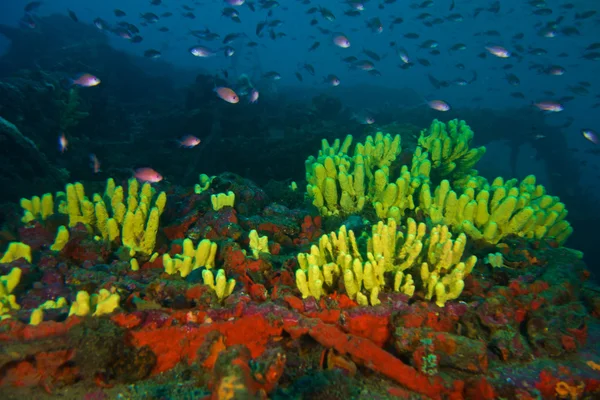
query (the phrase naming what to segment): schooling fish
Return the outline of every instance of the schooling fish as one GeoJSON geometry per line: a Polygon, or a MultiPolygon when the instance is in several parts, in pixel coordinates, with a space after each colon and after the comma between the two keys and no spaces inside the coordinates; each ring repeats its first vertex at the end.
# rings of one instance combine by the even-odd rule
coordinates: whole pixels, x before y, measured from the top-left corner
{"type": "Polygon", "coordinates": [[[589,129],[582,129],[581,132],[584,138],[596,145],[600,143],[600,140],[598,136],[593,130],[589,129]]]}
{"type": "Polygon", "coordinates": [[[337,46],[343,48],[349,48],[351,44],[350,43],[350,42],[346,36],[342,34],[338,34],[340,35],[335,35],[333,38],[333,43],[337,46]]]}
{"type": "Polygon", "coordinates": [[[193,56],[198,57],[203,57],[203,58],[215,56],[216,53],[209,49],[203,46],[195,46],[191,48],[190,47],[189,51],[193,56]]]}
{"type": "Polygon", "coordinates": [[[532,104],[535,106],[539,109],[543,111],[550,112],[558,112],[563,111],[564,107],[559,103],[550,101],[544,101],[536,103],[532,104]]]}

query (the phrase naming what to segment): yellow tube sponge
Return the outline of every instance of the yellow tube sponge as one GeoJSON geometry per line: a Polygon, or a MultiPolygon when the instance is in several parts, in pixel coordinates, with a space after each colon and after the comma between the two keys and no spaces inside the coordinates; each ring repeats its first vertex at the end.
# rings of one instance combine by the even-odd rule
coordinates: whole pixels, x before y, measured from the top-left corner
{"type": "Polygon", "coordinates": [[[120,297],[119,295],[115,293],[111,294],[107,289],[101,289],[98,295],[95,310],[92,316],[99,316],[108,314],[112,313],[115,309],[119,307],[120,297]]]}
{"type": "Polygon", "coordinates": [[[379,132],[374,136],[368,136],[365,142],[356,145],[352,155],[348,154],[352,140],[352,136],[347,136],[342,144],[338,139],[330,146],[326,139],[322,141],[322,147],[317,157],[311,156],[305,161],[307,185],[307,195],[318,209],[322,215],[346,215],[362,211],[367,202],[376,194],[382,191],[386,182],[384,174],[389,174],[388,167],[401,152],[399,135],[393,136],[379,132]]]}
{"type": "Polygon", "coordinates": [[[461,187],[462,193],[453,191],[448,180],[444,180],[436,189],[433,197],[428,184],[423,185],[419,198],[419,209],[429,216],[434,224],[442,223],[464,232],[471,238],[495,244],[501,241],[510,234],[528,238],[540,238],[554,237],[561,245],[570,235],[573,229],[566,220],[567,212],[563,203],[556,197],[546,195],[544,186],[536,185],[535,176],[529,176],[519,183],[517,179],[505,180],[497,177],[491,184],[484,180],[471,178],[461,187]]]}
{"type": "Polygon", "coordinates": [[[235,287],[236,281],[232,279],[227,280],[224,269],[218,269],[216,279],[212,271],[207,269],[203,271],[202,276],[204,284],[210,287],[214,290],[216,294],[219,301],[221,301],[230,295],[233,291],[235,287]]]}
{"type": "Polygon", "coordinates": [[[249,234],[250,241],[249,246],[255,259],[258,259],[260,253],[269,253],[268,238],[269,237],[265,236],[259,237],[259,236],[256,230],[252,230],[249,234]]]}
{"type": "Polygon", "coordinates": [[[222,208],[227,206],[232,207],[234,206],[235,198],[235,194],[229,190],[227,194],[223,193],[220,193],[216,195],[211,195],[211,200],[212,206],[215,211],[219,210],[222,208]]]}
{"type": "Polygon", "coordinates": [[[69,312],[69,316],[73,315],[82,316],[89,315],[91,311],[90,296],[86,291],[79,291],[76,296],[76,300],[72,304],[69,312]]]}
{"type": "Polygon", "coordinates": [[[194,270],[203,267],[210,269],[214,267],[217,248],[217,244],[207,239],[200,241],[195,249],[192,240],[188,238],[184,240],[182,245],[183,249],[181,254],[176,254],[173,259],[169,254],[163,254],[163,265],[167,274],[172,275],[179,271],[181,277],[185,277],[194,270]]]}
{"type": "Polygon", "coordinates": [[[32,257],[31,250],[30,246],[20,242],[11,242],[8,247],[6,251],[0,260],[0,263],[10,263],[13,261],[23,258],[30,263],[32,262],[32,257]]]}
{"type": "Polygon", "coordinates": [[[11,317],[9,313],[13,310],[19,310],[20,308],[16,301],[16,297],[12,294],[11,294],[14,289],[19,283],[21,276],[21,268],[12,268],[8,274],[0,277],[0,321],[11,317]]]}
{"type": "Polygon", "coordinates": [[[214,176],[209,176],[205,174],[200,174],[199,177],[199,183],[195,185],[194,190],[195,194],[200,194],[205,191],[208,190],[214,178],[214,176]]]}
{"type": "Polygon", "coordinates": [[[69,240],[69,233],[68,229],[64,226],[60,226],[57,231],[57,235],[54,242],[51,246],[50,249],[53,251],[60,251],[62,250],[69,240]]]}
{"type": "Polygon", "coordinates": [[[423,130],[418,140],[418,144],[423,150],[428,152],[431,163],[432,171],[440,178],[447,178],[453,180],[459,179],[469,174],[474,175],[478,174],[472,169],[486,152],[485,147],[473,148],[469,148],[474,135],[470,127],[462,120],[454,119],[445,124],[437,120],[433,121],[429,129],[423,130]]]}

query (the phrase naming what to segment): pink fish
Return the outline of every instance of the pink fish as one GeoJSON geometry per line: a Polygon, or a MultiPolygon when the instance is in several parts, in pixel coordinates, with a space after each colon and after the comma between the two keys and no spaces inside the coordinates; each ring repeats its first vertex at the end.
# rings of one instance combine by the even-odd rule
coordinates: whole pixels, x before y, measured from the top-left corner
{"type": "Polygon", "coordinates": [[[143,182],[149,182],[153,183],[160,182],[163,178],[161,174],[151,168],[146,167],[144,168],[139,168],[135,170],[134,174],[135,178],[143,182]]]}
{"type": "Polygon", "coordinates": [[[61,134],[58,139],[59,149],[60,152],[63,153],[68,149],[68,141],[66,138],[64,134],[61,134]]]}
{"type": "Polygon", "coordinates": [[[533,105],[537,107],[539,109],[543,111],[550,112],[558,112],[563,111],[564,107],[559,103],[550,101],[545,101],[541,102],[535,103],[533,105]]]}
{"type": "Polygon", "coordinates": [[[88,73],[79,74],[76,78],[71,80],[71,83],[76,86],[83,87],[91,87],[99,85],[101,83],[100,79],[88,73]]]}
{"type": "Polygon", "coordinates": [[[500,46],[488,46],[484,47],[493,55],[500,58],[507,58],[511,56],[511,53],[506,49],[500,46]]]}
{"type": "Polygon", "coordinates": [[[581,132],[584,138],[596,145],[600,144],[600,138],[599,140],[598,136],[593,130],[589,129],[582,129],[581,132]]]}
{"type": "Polygon", "coordinates": [[[239,98],[237,94],[231,89],[226,87],[216,87],[214,90],[220,98],[224,100],[229,103],[235,104],[239,102],[239,98]]]}
{"type": "Polygon", "coordinates": [[[442,100],[430,100],[432,101],[428,101],[428,103],[429,107],[435,110],[443,112],[449,111],[451,108],[449,104],[442,100]]]}
{"type": "Polygon", "coordinates": [[[333,43],[337,46],[343,48],[349,48],[351,44],[350,43],[349,39],[344,35],[340,34],[333,37],[333,43]]]}
{"type": "Polygon", "coordinates": [[[259,97],[259,93],[256,89],[252,89],[250,92],[249,98],[249,102],[253,104],[256,103],[257,103],[259,97]]]}
{"type": "Polygon", "coordinates": [[[190,148],[192,148],[196,146],[201,143],[200,139],[192,135],[187,135],[180,140],[179,139],[179,143],[181,147],[190,148]]]}
{"type": "Polygon", "coordinates": [[[95,175],[101,171],[100,167],[100,163],[96,155],[94,154],[90,154],[90,164],[92,169],[95,175]]]}

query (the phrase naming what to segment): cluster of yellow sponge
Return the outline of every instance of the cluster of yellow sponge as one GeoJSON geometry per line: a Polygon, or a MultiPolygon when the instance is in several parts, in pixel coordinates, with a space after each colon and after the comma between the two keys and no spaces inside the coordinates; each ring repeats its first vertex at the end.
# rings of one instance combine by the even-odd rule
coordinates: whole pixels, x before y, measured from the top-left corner
{"type": "Polygon", "coordinates": [[[486,152],[486,148],[482,146],[477,148],[469,148],[474,135],[470,127],[462,120],[455,119],[450,121],[446,124],[437,120],[433,121],[429,128],[422,131],[418,140],[419,148],[416,150],[427,152],[432,164],[432,169],[437,177],[434,178],[447,179],[453,181],[461,178],[466,175],[473,175],[478,173],[473,168],[486,152]]]}
{"type": "Polygon", "coordinates": [[[304,298],[312,296],[318,299],[323,295],[340,290],[342,284],[348,296],[362,305],[376,305],[380,303],[379,293],[387,287],[412,297],[415,292],[414,273],[420,273],[424,296],[427,300],[434,298],[438,305],[443,306],[447,300],[458,298],[464,286],[464,277],[470,274],[477,260],[473,255],[465,261],[461,261],[466,243],[466,237],[463,233],[453,241],[447,226],[435,226],[427,236],[425,223],[418,224],[409,217],[405,233],[397,231],[395,219],[389,219],[385,225],[382,221],[372,227],[372,234],[367,240],[367,251],[365,257],[360,251],[354,232],[342,226],[338,232],[333,232],[320,238],[318,246],[312,245],[310,253],[302,253],[298,255],[299,268],[296,272],[296,284],[304,298]]]}
{"type": "Polygon", "coordinates": [[[460,194],[452,189],[448,180],[443,180],[432,195],[429,185],[424,184],[420,192],[419,206],[430,218],[433,224],[443,223],[465,233],[472,238],[495,244],[511,234],[529,238],[538,238],[552,237],[563,244],[573,231],[566,219],[567,211],[564,204],[556,197],[547,195],[542,185],[536,185],[536,178],[531,175],[520,182],[514,179],[505,182],[502,178],[497,178],[490,184],[480,179],[470,178],[460,194]]]}
{"type": "Polygon", "coordinates": [[[91,314],[93,316],[99,316],[109,314],[119,307],[120,297],[117,293],[113,293],[106,289],[102,289],[96,294],[92,294],[91,297],[87,291],[79,291],[76,296],[76,300],[72,304],[70,308],[69,315],[86,316],[91,314]]]}
{"type": "Polygon", "coordinates": [[[21,258],[22,258],[31,263],[32,261],[32,255],[30,246],[21,242],[11,242],[3,256],[0,259],[0,263],[10,263],[21,258]]]}
{"type": "Polygon", "coordinates": [[[215,265],[215,259],[217,248],[217,244],[207,239],[204,239],[198,243],[197,247],[195,248],[192,240],[188,238],[183,241],[183,252],[172,257],[167,252],[163,256],[163,265],[167,274],[172,275],[179,272],[180,276],[184,278],[189,275],[192,271],[202,267],[207,268],[201,272],[204,284],[208,286],[216,293],[217,297],[220,301],[227,297],[233,292],[236,282],[234,279],[226,279],[225,271],[221,269],[217,270],[216,278],[212,271],[215,265]]]}
{"type": "Polygon", "coordinates": [[[8,274],[0,277],[0,321],[11,317],[9,313],[13,310],[19,310],[20,308],[16,301],[16,297],[12,293],[15,287],[19,284],[22,272],[20,268],[12,268],[8,274]]]}
{"type": "MultiPolygon", "coordinates": [[[[132,178],[128,181],[127,198],[123,186],[117,186],[113,179],[108,179],[103,196],[94,192],[91,199],[86,196],[84,187],[81,183],[67,184],[64,192],[58,192],[54,197],[51,193],[44,194],[41,198],[21,199],[21,205],[24,210],[22,222],[29,222],[35,219],[45,220],[49,216],[57,213],[69,215],[69,228],[82,223],[100,239],[108,243],[112,243],[120,237],[123,245],[128,248],[131,256],[139,254],[147,257],[151,255],[155,246],[160,216],[166,206],[166,195],[163,191],[158,195],[149,183],[144,183],[141,188],[137,180],[132,178]]],[[[59,229],[56,241],[53,246],[53,250],[61,250],[68,239],[68,231],[64,229],[59,229]]]]}
{"type": "Polygon", "coordinates": [[[217,211],[224,207],[228,206],[229,207],[233,207],[235,202],[235,193],[230,191],[226,193],[220,193],[215,195],[211,195],[211,201],[213,210],[217,211]]]}
{"type": "Polygon", "coordinates": [[[352,136],[348,135],[342,143],[337,138],[331,146],[325,138],[322,142],[322,147],[317,157],[309,157],[305,164],[306,168],[307,190],[308,196],[323,215],[333,215],[348,214],[361,211],[364,207],[382,176],[389,176],[389,166],[401,152],[400,135],[393,136],[379,132],[374,136],[368,136],[364,144],[360,143],[356,145],[352,157],[348,152],[352,143],[352,136]]]}
{"type": "Polygon", "coordinates": [[[210,269],[214,267],[215,263],[215,258],[217,250],[217,244],[207,239],[202,239],[195,249],[192,239],[186,238],[183,242],[182,254],[177,254],[173,259],[167,252],[163,256],[163,265],[167,274],[172,275],[179,271],[180,277],[185,277],[190,274],[193,270],[203,267],[210,269]]]}

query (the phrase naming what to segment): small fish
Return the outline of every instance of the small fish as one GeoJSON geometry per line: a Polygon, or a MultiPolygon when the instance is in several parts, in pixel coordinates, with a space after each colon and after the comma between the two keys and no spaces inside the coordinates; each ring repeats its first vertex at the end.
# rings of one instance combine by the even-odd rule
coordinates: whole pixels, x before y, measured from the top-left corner
{"type": "Polygon", "coordinates": [[[458,43],[454,45],[448,50],[451,51],[459,51],[466,50],[467,46],[464,44],[462,43],[458,43]]]}
{"type": "Polygon", "coordinates": [[[384,28],[382,23],[380,19],[376,17],[369,19],[366,23],[368,28],[370,28],[372,32],[377,33],[382,33],[384,28]]]}
{"type": "Polygon", "coordinates": [[[547,68],[545,72],[550,75],[556,76],[560,76],[564,75],[566,71],[565,70],[563,67],[559,66],[551,66],[547,68]]]}
{"type": "Polygon", "coordinates": [[[359,60],[352,64],[352,68],[357,68],[364,71],[370,71],[374,69],[375,67],[373,63],[367,60],[359,60]]]}
{"type": "Polygon", "coordinates": [[[235,53],[235,49],[229,46],[227,46],[223,49],[226,57],[230,57],[234,55],[235,53]]]}
{"type": "Polygon", "coordinates": [[[314,42],[308,50],[309,52],[312,51],[316,50],[320,45],[320,42],[316,41],[318,42],[314,42]]]}
{"type": "Polygon", "coordinates": [[[153,169],[148,167],[139,168],[134,171],[134,177],[142,182],[146,182],[155,183],[159,182],[163,179],[162,175],[153,169]]]}
{"type": "Polygon", "coordinates": [[[593,130],[589,129],[582,129],[581,132],[584,138],[596,145],[600,143],[600,140],[598,136],[593,130]]]}
{"type": "Polygon", "coordinates": [[[506,58],[510,57],[511,53],[506,49],[504,47],[498,46],[485,46],[485,48],[488,52],[497,57],[502,58],[506,58]]]}
{"type": "Polygon", "coordinates": [[[327,20],[332,22],[335,21],[336,18],[334,14],[329,10],[323,7],[319,7],[319,11],[322,17],[327,20]]]}
{"type": "Polygon", "coordinates": [[[332,74],[331,74],[326,77],[325,77],[324,81],[334,87],[335,87],[339,86],[341,82],[339,78],[336,76],[332,74]]]}
{"type": "Polygon", "coordinates": [[[310,64],[306,63],[301,67],[307,71],[313,76],[315,75],[315,67],[310,64]]]}
{"type": "Polygon", "coordinates": [[[123,11],[119,9],[114,9],[113,12],[116,17],[122,17],[126,16],[126,13],[123,11]]]}
{"type": "Polygon", "coordinates": [[[244,4],[245,2],[245,0],[224,0],[225,2],[226,3],[232,6],[240,6],[244,4]]]}
{"type": "Polygon", "coordinates": [[[333,37],[333,43],[337,46],[343,48],[348,48],[351,46],[350,42],[346,36],[342,34],[340,34],[333,37]]]}
{"type": "Polygon", "coordinates": [[[519,86],[520,84],[520,80],[516,75],[511,73],[512,74],[506,74],[506,76],[505,76],[508,83],[513,86],[519,86]]]}
{"type": "Polygon", "coordinates": [[[79,22],[79,20],[76,14],[72,10],[68,10],[68,14],[71,19],[75,22],[79,22]]]}
{"type": "Polygon", "coordinates": [[[147,13],[141,14],[141,16],[146,22],[150,23],[154,23],[158,21],[159,19],[159,18],[156,14],[149,12],[147,13]]]}
{"type": "Polygon", "coordinates": [[[575,15],[575,19],[585,19],[589,18],[593,16],[598,12],[594,10],[592,10],[581,13],[576,13],[575,15]]]}
{"type": "Polygon", "coordinates": [[[398,49],[397,50],[397,54],[398,56],[404,64],[406,64],[410,63],[410,59],[408,54],[406,50],[404,48],[400,48],[398,49]]]}
{"type": "Polygon", "coordinates": [[[73,79],[71,80],[71,84],[80,87],[91,87],[99,85],[101,82],[101,80],[93,75],[92,75],[88,73],[84,73],[77,76],[73,79]]]}
{"type": "Polygon", "coordinates": [[[295,72],[295,75],[297,79],[301,82],[303,81],[303,77],[302,76],[299,72],[295,72]]]}
{"type": "Polygon", "coordinates": [[[564,108],[560,103],[549,101],[544,101],[536,103],[532,104],[535,106],[539,109],[543,111],[550,112],[559,112],[564,110],[564,108]]]}
{"type": "Polygon", "coordinates": [[[250,90],[249,97],[249,103],[253,104],[257,103],[259,96],[259,91],[254,88],[250,90]]]}
{"type": "Polygon", "coordinates": [[[93,23],[96,27],[97,28],[101,30],[107,30],[109,27],[108,23],[102,19],[101,18],[97,18],[93,20],[93,23]]]}
{"type": "Polygon", "coordinates": [[[152,59],[156,59],[161,57],[161,52],[157,50],[153,49],[149,49],[144,52],[144,57],[150,58],[152,59]]]}
{"type": "Polygon", "coordinates": [[[28,3],[25,5],[24,10],[26,13],[30,13],[36,10],[41,6],[42,2],[40,1],[33,1],[28,3]]]}
{"type": "Polygon", "coordinates": [[[275,80],[279,80],[281,79],[281,75],[278,73],[274,71],[269,71],[262,76],[265,78],[275,80]]]}
{"type": "Polygon", "coordinates": [[[94,154],[90,154],[90,167],[91,167],[94,174],[101,172],[101,165],[96,155],[94,154]]]}
{"type": "Polygon", "coordinates": [[[215,56],[215,53],[211,50],[203,46],[195,46],[191,48],[190,47],[189,51],[193,56],[198,57],[203,57],[203,58],[215,56]]]}
{"type": "Polygon", "coordinates": [[[431,108],[438,111],[445,112],[450,110],[451,109],[450,105],[446,102],[442,100],[432,100],[427,102],[430,108],[431,108]]]}
{"type": "Polygon", "coordinates": [[[363,49],[363,53],[367,55],[367,56],[375,61],[380,61],[381,59],[381,57],[376,53],[372,51],[367,49],[363,49]]]}
{"type": "Polygon", "coordinates": [[[186,135],[178,141],[180,146],[186,148],[192,148],[196,146],[201,143],[201,140],[195,136],[191,135],[186,135]]]}
{"type": "Polygon", "coordinates": [[[239,102],[239,98],[237,94],[231,89],[226,87],[216,87],[214,90],[220,98],[231,104],[235,104],[239,102]]]}
{"type": "Polygon", "coordinates": [[[368,115],[353,115],[352,118],[361,124],[366,125],[371,125],[375,123],[375,119],[372,116],[368,115]]]}
{"type": "Polygon", "coordinates": [[[62,154],[63,153],[67,150],[68,150],[68,141],[65,136],[64,133],[60,135],[59,136],[58,140],[59,150],[62,154]]]}

